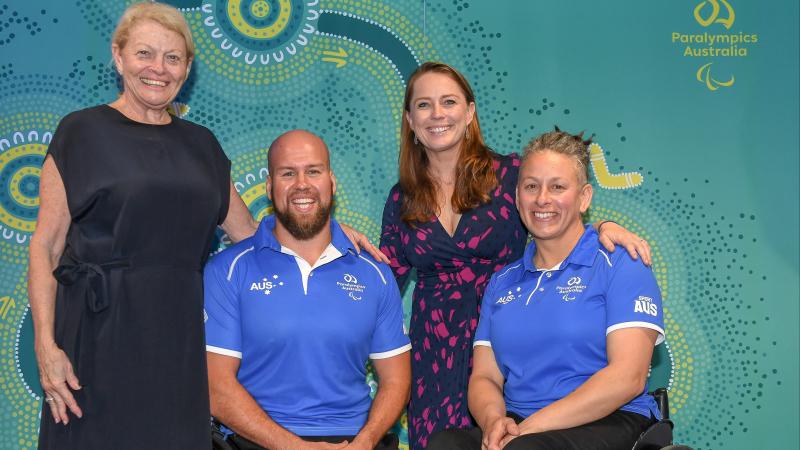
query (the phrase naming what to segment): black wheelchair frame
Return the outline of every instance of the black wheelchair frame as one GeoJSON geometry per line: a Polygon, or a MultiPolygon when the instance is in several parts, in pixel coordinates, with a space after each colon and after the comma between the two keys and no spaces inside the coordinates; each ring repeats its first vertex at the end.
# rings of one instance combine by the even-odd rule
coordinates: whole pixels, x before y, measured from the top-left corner
{"type": "Polygon", "coordinates": [[[220,423],[214,419],[212,419],[211,424],[211,430],[212,450],[236,450],[230,442],[225,439],[225,434],[221,431],[220,427],[220,423]]]}
{"type": "Polygon", "coordinates": [[[666,388],[659,388],[650,393],[655,399],[662,417],[662,419],[652,425],[640,435],[632,450],[693,450],[691,447],[673,444],[673,433],[674,423],[669,417],[669,410],[668,393],[666,388]]]}

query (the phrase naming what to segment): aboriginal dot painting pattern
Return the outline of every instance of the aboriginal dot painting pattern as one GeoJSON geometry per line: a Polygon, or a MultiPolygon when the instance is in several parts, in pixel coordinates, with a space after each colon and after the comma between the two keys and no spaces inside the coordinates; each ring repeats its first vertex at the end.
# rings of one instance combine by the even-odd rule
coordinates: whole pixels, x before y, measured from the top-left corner
{"type": "MultiPolygon", "coordinates": [[[[338,186],[336,217],[377,240],[385,196],[397,178],[397,150],[405,81],[417,63],[443,59],[467,74],[477,96],[486,141],[501,153],[519,151],[531,137],[571,118],[578,111],[557,93],[539,92],[534,101],[521,101],[507,85],[514,67],[496,58],[496,49],[506,44],[504,30],[485,25],[474,11],[478,2],[458,1],[429,2],[345,0],[176,0],[168,2],[182,10],[194,35],[198,51],[191,75],[178,100],[189,107],[185,118],[213,129],[233,163],[232,178],[250,211],[259,219],[272,211],[264,190],[267,146],[277,135],[290,128],[305,128],[320,134],[330,147],[338,186]]],[[[591,161],[595,194],[590,220],[615,220],[649,241],[654,253],[653,269],[664,295],[667,344],[657,348],[651,372],[651,387],[668,386],[673,417],[678,422],[677,439],[700,449],[722,448],[748,431],[748,417],[765,406],[762,394],[767,387],[785,382],[780,371],[767,362],[779,343],[761,338],[757,330],[770,326],[771,315],[759,313],[765,298],[744,298],[742,288],[770,282],[754,263],[759,218],[747,211],[721,212],[708,194],[719,180],[676,178],[630,158],[643,145],[635,130],[626,131],[623,117],[608,117],[597,132],[591,161]]],[[[38,210],[38,179],[45,151],[60,118],[71,111],[114,99],[120,85],[109,62],[108,43],[117,19],[130,1],[71,0],[46,8],[24,7],[0,0],[0,51],[21,41],[73,32],[93,35],[93,46],[70,49],[46,74],[23,71],[4,58],[0,62],[0,344],[0,448],[35,449],[41,400],[26,293],[27,247],[38,210]]],[[[408,448],[404,416],[395,429],[401,436],[401,448],[408,448]]],[[[408,317],[411,288],[404,299],[408,317]]],[[[371,374],[367,382],[375,393],[376,383],[371,374]]]]}
{"type": "MultiPolygon", "coordinates": [[[[758,335],[759,329],[769,326],[770,314],[754,318],[752,310],[765,300],[746,298],[741,294],[743,286],[763,284],[768,279],[748,259],[756,250],[758,239],[746,232],[758,221],[757,216],[744,212],[727,216],[714,212],[715,202],[702,193],[710,187],[711,180],[694,181],[687,178],[666,180],[659,177],[657,171],[636,167],[648,182],[641,188],[622,191],[595,190],[594,206],[591,211],[591,220],[615,220],[649,241],[654,253],[653,269],[664,297],[667,345],[658,351],[668,354],[666,359],[655,358],[651,373],[651,389],[654,381],[669,380],[657,384],[669,386],[671,412],[679,422],[692,424],[693,430],[677,430],[676,439],[690,441],[695,448],[719,448],[732,434],[748,432],[748,415],[766,406],[761,398],[766,384],[780,385],[784,382],[778,369],[761,363],[778,344],[774,341],[767,342],[758,335]],[[698,406],[720,401],[731,406],[723,418],[698,406]],[[653,214],[667,209],[671,214],[653,214]]],[[[607,156],[619,172],[630,170],[608,152],[607,156]]]]}

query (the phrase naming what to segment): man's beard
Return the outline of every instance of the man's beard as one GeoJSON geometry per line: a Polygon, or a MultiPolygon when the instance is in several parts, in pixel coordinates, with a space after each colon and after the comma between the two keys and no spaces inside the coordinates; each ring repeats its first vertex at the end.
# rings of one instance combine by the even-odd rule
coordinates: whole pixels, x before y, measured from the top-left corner
{"type": "Polygon", "coordinates": [[[307,217],[305,220],[299,219],[296,215],[291,212],[285,211],[276,204],[273,205],[276,218],[293,237],[298,240],[308,240],[319,234],[327,224],[330,217],[332,202],[325,204],[318,201],[318,207],[315,213],[311,217],[307,217]]]}

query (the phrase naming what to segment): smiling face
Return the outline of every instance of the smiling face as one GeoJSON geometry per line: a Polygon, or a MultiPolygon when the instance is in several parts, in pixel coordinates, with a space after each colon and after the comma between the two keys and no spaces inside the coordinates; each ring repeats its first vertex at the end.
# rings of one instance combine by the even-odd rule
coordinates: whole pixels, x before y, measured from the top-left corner
{"type": "Polygon", "coordinates": [[[474,103],[467,101],[464,93],[455,80],[443,73],[430,72],[422,75],[414,81],[411,98],[405,115],[410,127],[426,150],[436,152],[459,149],[465,137],[466,128],[473,118],[475,109],[474,103]]]}
{"type": "Polygon", "coordinates": [[[277,139],[271,146],[269,152],[269,176],[267,180],[267,194],[273,204],[277,221],[276,232],[288,231],[296,240],[308,240],[318,235],[329,222],[333,196],[336,190],[336,182],[330,166],[327,147],[321,139],[308,132],[298,130],[288,132],[277,139]]]}
{"type": "Polygon", "coordinates": [[[562,242],[572,245],[583,233],[581,214],[585,213],[591,203],[592,187],[581,179],[577,162],[571,157],[548,150],[534,152],[526,158],[520,168],[516,199],[517,206],[523,223],[539,245],[539,241],[546,240],[557,243],[562,242]]]}
{"type": "Polygon", "coordinates": [[[116,44],[112,45],[112,53],[116,66],[122,77],[124,88],[122,96],[127,107],[140,114],[150,111],[164,111],[177,95],[183,83],[186,79],[191,61],[187,56],[186,43],[181,35],[164,27],[152,20],[141,20],[131,27],[127,41],[122,49],[116,44]]]}

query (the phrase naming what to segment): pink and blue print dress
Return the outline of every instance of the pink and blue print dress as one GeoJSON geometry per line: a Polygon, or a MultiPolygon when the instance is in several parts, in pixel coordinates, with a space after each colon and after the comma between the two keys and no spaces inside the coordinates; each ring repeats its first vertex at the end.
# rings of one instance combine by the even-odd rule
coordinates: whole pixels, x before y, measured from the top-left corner
{"type": "Polygon", "coordinates": [[[412,390],[408,413],[409,446],[413,450],[426,448],[429,437],[435,432],[450,428],[464,428],[473,426],[467,403],[467,387],[472,365],[472,344],[478,321],[480,300],[492,274],[510,262],[521,258],[524,250],[527,233],[520,220],[515,204],[515,192],[520,163],[518,155],[494,155],[494,166],[498,184],[490,194],[490,201],[463,214],[453,236],[449,235],[434,215],[428,222],[409,227],[401,219],[402,193],[398,184],[392,187],[384,209],[380,248],[390,259],[390,265],[400,288],[405,285],[413,269],[417,269],[417,281],[413,294],[409,334],[412,345],[412,390]]]}

